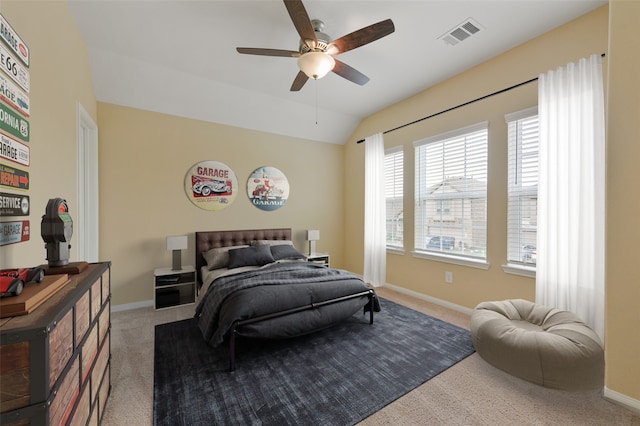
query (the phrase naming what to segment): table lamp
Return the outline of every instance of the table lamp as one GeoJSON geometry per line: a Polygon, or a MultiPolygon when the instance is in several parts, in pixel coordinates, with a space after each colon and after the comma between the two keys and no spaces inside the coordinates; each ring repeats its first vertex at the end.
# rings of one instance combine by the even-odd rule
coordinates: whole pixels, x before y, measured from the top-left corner
{"type": "Polygon", "coordinates": [[[173,257],[172,270],[178,271],[182,269],[181,262],[181,250],[187,249],[187,236],[167,236],[167,251],[173,251],[173,257]]]}
{"type": "Polygon", "coordinates": [[[308,230],[306,231],[307,235],[307,239],[309,242],[309,254],[315,254],[316,250],[316,241],[320,239],[320,231],[318,230],[308,230]]]}

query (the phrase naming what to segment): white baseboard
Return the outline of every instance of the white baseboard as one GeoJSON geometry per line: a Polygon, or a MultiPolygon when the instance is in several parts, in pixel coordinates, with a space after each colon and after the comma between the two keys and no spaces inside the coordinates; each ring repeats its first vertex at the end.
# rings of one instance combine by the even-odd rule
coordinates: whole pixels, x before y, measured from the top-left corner
{"type": "Polygon", "coordinates": [[[618,405],[620,405],[628,409],[637,413],[640,413],[640,401],[632,398],[628,396],[612,390],[605,387],[604,390],[603,397],[607,400],[618,405]]]}
{"type": "Polygon", "coordinates": [[[117,312],[130,310],[149,307],[153,307],[155,305],[154,304],[153,300],[149,300],[145,301],[137,302],[126,304],[115,305],[111,307],[111,312],[117,312]]]}
{"type": "Polygon", "coordinates": [[[469,315],[472,315],[473,309],[469,308],[459,305],[440,299],[433,297],[398,286],[389,283],[385,283],[384,287],[391,289],[400,293],[406,294],[431,303],[441,306],[469,315]]]}

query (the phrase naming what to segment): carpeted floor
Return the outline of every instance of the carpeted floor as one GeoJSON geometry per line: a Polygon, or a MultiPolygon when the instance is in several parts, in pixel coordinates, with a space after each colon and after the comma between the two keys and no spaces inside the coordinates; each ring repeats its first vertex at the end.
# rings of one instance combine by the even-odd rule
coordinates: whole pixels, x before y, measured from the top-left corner
{"type": "MultiPolygon", "coordinates": [[[[358,426],[407,425],[507,425],[518,424],[522,426],[555,425],[627,425],[640,426],[640,415],[603,399],[601,391],[571,392],[547,389],[511,376],[491,366],[477,355],[473,354],[362,421],[358,426]]],[[[135,425],[140,426],[153,425],[153,358],[155,325],[193,317],[194,305],[157,311],[147,308],[112,313],[111,342],[112,351],[111,366],[111,393],[101,426],[135,425]]],[[[377,293],[381,296],[464,328],[469,329],[469,316],[386,288],[377,288],[377,293]]]]}
{"type": "Polygon", "coordinates": [[[161,425],[235,424],[286,425],[351,425],[363,419],[473,353],[474,349],[469,331],[387,300],[380,300],[382,309],[371,326],[366,315],[356,314],[348,320],[326,330],[293,339],[270,341],[240,339],[236,371],[228,372],[228,352],[226,346],[213,349],[204,342],[195,320],[191,319],[156,326],[155,351],[154,424],[161,425]]]}

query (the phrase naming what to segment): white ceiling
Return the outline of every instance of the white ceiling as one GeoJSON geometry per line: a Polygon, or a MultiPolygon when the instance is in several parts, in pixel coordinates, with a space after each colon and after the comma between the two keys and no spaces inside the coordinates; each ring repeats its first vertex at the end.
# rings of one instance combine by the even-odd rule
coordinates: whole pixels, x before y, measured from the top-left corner
{"type": "Polygon", "coordinates": [[[370,0],[366,1],[306,0],[304,4],[310,18],[324,20],[324,31],[334,39],[387,18],[394,21],[396,32],[384,38],[340,55],[339,59],[371,78],[366,85],[360,86],[332,73],[317,81],[309,80],[300,92],[288,91],[298,71],[295,58],[242,55],[236,52],[235,47],[257,47],[298,50],[299,37],[281,0],[248,0],[68,0],[88,51],[97,99],[104,102],[295,137],[339,144],[344,144],[363,118],[605,4],[608,0],[370,0]],[[470,17],[482,26],[481,32],[451,47],[438,38],[470,17]]]}

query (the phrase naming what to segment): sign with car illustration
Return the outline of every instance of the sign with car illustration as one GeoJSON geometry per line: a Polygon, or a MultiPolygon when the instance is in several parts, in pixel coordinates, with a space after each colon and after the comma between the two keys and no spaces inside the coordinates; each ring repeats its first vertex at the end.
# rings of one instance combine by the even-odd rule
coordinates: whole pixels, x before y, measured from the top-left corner
{"type": "Polygon", "coordinates": [[[191,202],[200,208],[207,210],[220,210],[230,205],[236,197],[238,189],[238,183],[234,172],[226,165],[222,163],[214,161],[202,161],[192,166],[187,173],[185,177],[185,191],[191,202]]]}
{"type": "Polygon", "coordinates": [[[251,173],[247,182],[247,193],[249,198],[253,205],[262,210],[270,211],[277,210],[285,204],[289,196],[289,184],[285,175],[279,169],[272,167],[265,166],[257,169],[251,173]]]}

